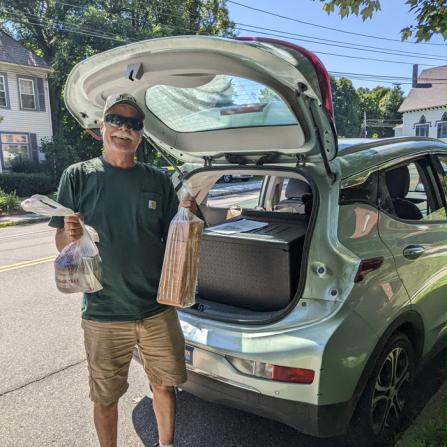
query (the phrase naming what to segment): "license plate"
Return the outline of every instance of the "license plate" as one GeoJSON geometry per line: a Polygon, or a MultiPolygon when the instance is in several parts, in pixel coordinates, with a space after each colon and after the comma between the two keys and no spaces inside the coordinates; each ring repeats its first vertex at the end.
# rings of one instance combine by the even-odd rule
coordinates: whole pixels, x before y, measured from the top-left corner
{"type": "Polygon", "coordinates": [[[193,352],[194,348],[192,346],[186,345],[185,352],[185,360],[187,365],[193,365],[193,352]]]}

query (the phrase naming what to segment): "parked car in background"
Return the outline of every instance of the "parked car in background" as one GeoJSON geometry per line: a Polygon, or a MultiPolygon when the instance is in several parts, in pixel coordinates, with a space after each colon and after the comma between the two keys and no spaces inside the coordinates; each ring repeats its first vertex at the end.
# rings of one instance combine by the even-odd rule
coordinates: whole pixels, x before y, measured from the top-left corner
{"type": "Polygon", "coordinates": [[[247,181],[254,177],[253,176],[249,174],[225,174],[218,180],[226,183],[230,183],[234,181],[234,180],[247,181]]]}
{"type": "Polygon", "coordinates": [[[93,57],[77,65],[69,76],[65,91],[67,107],[84,128],[92,128],[100,121],[104,98],[117,90],[133,94],[146,110],[144,136],[165,155],[181,161],[185,179],[189,181],[207,226],[202,241],[196,305],[178,311],[185,336],[189,380],[182,388],[200,397],[280,421],[308,434],[324,438],[348,432],[358,446],[383,441],[394,430],[404,410],[417,368],[441,346],[447,331],[447,250],[446,177],[441,165],[447,163],[447,144],[429,138],[403,138],[339,144],[335,130],[329,76],[315,54],[287,42],[260,38],[236,40],[195,36],[156,39],[119,47],[93,57]],[[223,175],[254,175],[263,179],[257,192],[236,209],[210,196],[209,191],[223,175]],[[416,198],[410,191],[410,184],[419,177],[424,187],[416,198]],[[132,79],[134,71],[140,73],[137,82],[132,79]]]}

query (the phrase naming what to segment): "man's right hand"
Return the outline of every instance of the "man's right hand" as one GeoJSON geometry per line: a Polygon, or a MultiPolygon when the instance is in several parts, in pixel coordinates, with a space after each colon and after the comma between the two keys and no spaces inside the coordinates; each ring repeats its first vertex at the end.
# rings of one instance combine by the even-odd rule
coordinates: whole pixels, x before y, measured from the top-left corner
{"type": "Polygon", "coordinates": [[[83,233],[83,228],[81,224],[82,216],[78,213],[74,215],[64,216],[64,229],[67,239],[71,242],[78,240],[82,237],[83,233]]]}

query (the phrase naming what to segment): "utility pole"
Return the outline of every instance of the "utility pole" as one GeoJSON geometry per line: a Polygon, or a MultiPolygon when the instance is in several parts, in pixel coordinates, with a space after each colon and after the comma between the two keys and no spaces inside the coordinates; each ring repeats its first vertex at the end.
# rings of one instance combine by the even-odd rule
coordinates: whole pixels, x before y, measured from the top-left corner
{"type": "Polygon", "coordinates": [[[363,123],[364,131],[364,138],[367,138],[367,125],[366,110],[364,112],[364,125],[363,123]]]}

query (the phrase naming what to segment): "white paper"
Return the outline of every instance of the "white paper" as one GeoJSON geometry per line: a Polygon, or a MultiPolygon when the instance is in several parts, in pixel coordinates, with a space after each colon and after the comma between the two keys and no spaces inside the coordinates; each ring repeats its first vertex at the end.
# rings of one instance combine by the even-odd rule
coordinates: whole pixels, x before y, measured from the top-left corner
{"type": "Polygon", "coordinates": [[[244,219],[236,221],[226,223],[216,226],[207,228],[207,231],[211,231],[222,234],[233,234],[242,232],[246,232],[261,228],[268,226],[268,223],[264,222],[255,221],[244,219]]]}

